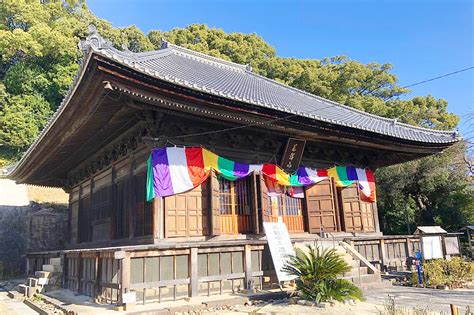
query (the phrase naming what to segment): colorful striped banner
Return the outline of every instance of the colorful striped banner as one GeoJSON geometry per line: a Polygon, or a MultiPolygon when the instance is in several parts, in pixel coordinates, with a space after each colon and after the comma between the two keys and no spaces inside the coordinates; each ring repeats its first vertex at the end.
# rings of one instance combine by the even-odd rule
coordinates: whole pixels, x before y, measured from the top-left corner
{"type": "Polygon", "coordinates": [[[371,202],[375,202],[376,201],[375,192],[375,180],[374,175],[372,171],[368,169],[363,169],[357,168],[356,171],[358,180],[358,184],[361,192],[362,192],[361,198],[365,201],[371,202]]]}
{"type": "MultiPolygon", "coordinates": [[[[373,172],[368,170],[342,166],[337,166],[327,170],[301,167],[293,174],[287,174],[278,166],[274,164],[246,164],[233,161],[220,156],[206,149],[199,147],[167,147],[152,150],[148,161],[147,184],[147,200],[149,201],[158,196],[163,197],[183,193],[196,187],[205,181],[210,174],[211,170],[215,170],[220,176],[233,181],[246,177],[255,171],[259,171],[265,175],[267,179],[277,185],[288,187],[300,187],[315,184],[330,177],[334,178],[337,186],[343,187],[348,186],[358,181],[362,193],[368,201],[375,201],[375,186],[373,172]]],[[[302,189],[296,189],[299,193],[302,189]]]]}

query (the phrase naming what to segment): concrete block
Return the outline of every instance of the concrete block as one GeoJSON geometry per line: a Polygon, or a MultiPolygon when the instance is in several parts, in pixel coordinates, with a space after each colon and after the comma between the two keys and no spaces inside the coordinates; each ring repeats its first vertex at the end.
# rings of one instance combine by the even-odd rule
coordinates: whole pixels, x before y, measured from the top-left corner
{"type": "Polygon", "coordinates": [[[62,272],[62,266],[58,265],[48,264],[42,266],[43,271],[52,272],[62,272]]]}
{"type": "Polygon", "coordinates": [[[28,286],[24,284],[20,284],[19,286],[18,284],[18,292],[24,294],[26,294],[27,287],[28,286]]]}
{"type": "Polygon", "coordinates": [[[43,286],[48,284],[48,280],[50,279],[47,278],[38,278],[38,284],[43,286]]]}
{"type": "Polygon", "coordinates": [[[59,257],[55,258],[50,258],[49,260],[49,264],[54,265],[60,266],[62,265],[61,262],[61,258],[59,257]]]}
{"type": "Polygon", "coordinates": [[[25,295],[29,298],[33,297],[34,293],[36,293],[36,288],[34,287],[28,287],[30,286],[26,287],[26,293],[25,295]]]}
{"type": "Polygon", "coordinates": [[[31,277],[27,279],[27,286],[30,287],[36,287],[38,284],[38,279],[36,278],[31,278],[31,277]]]}

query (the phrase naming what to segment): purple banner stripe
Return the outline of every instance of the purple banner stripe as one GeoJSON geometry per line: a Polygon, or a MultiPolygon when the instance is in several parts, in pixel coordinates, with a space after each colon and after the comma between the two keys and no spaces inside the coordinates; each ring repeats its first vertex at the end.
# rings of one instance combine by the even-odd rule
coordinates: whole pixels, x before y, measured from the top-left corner
{"type": "Polygon", "coordinates": [[[306,167],[299,167],[297,171],[298,179],[299,182],[303,185],[309,185],[313,183],[310,179],[305,168],[306,167]]]}
{"type": "Polygon", "coordinates": [[[153,177],[154,179],[153,184],[156,197],[157,196],[168,196],[174,194],[170,174],[168,159],[165,148],[157,149],[152,152],[152,157],[153,177]]]}
{"type": "Polygon", "coordinates": [[[234,168],[233,172],[235,177],[240,178],[248,175],[249,171],[249,165],[236,162],[234,162],[234,168]]]}
{"type": "Polygon", "coordinates": [[[347,178],[349,180],[356,180],[358,179],[355,167],[349,166],[347,168],[346,166],[347,178]]]}

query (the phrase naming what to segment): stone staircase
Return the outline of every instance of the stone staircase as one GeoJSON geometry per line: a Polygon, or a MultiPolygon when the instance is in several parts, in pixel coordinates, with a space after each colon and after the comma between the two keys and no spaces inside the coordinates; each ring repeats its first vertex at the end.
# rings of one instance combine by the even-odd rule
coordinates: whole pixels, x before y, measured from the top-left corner
{"type": "MultiPolygon", "coordinates": [[[[343,275],[342,278],[352,281],[356,285],[363,290],[382,288],[391,286],[391,283],[387,281],[382,281],[381,275],[379,271],[353,248],[345,242],[321,239],[309,245],[318,246],[324,249],[330,248],[334,248],[339,255],[351,266],[351,270],[343,275]]],[[[297,244],[301,247],[301,244],[297,244]]],[[[306,244],[302,245],[306,247],[306,244]]]]}
{"type": "Polygon", "coordinates": [[[43,293],[49,291],[55,290],[61,288],[62,270],[61,258],[49,258],[49,264],[42,265],[42,271],[35,271],[35,277],[29,277],[25,284],[20,284],[18,287],[18,292],[26,297],[32,297],[36,293],[43,293]]]}

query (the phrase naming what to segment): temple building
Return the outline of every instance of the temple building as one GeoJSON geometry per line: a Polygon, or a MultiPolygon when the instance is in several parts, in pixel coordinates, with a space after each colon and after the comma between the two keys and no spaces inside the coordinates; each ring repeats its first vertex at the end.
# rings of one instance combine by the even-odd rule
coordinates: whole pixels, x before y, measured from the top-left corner
{"type": "MultiPolygon", "coordinates": [[[[254,73],[250,66],[237,64],[164,42],[160,50],[136,53],[127,49],[117,50],[91,27],[91,34],[80,44],[85,55],[77,75],[65,98],[48,124],[8,176],[20,183],[60,187],[70,194],[68,247],[57,253],[62,259],[63,279],[62,286],[108,303],[122,303],[126,293],[135,292],[138,301],[166,301],[191,296],[218,294],[261,285],[272,272],[262,222],[280,220],[285,222],[293,241],[309,241],[330,235],[334,237],[382,239],[376,203],[364,198],[363,187],[355,180],[344,186],[338,185],[335,178],[327,175],[313,184],[302,187],[301,196],[296,197],[287,191],[271,194],[274,189],[260,169],[239,180],[230,180],[213,168],[205,179],[189,191],[147,199],[148,160],[153,149],[168,147],[204,148],[231,161],[252,165],[280,165],[289,138],[305,141],[300,164],[312,170],[326,170],[339,166],[371,170],[419,158],[442,151],[459,140],[455,132],[434,130],[416,127],[360,111],[282,84],[254,73]]],[[[33,274],[52,253],[31,253],[28,257],[28,271],[33,274]]]]}

